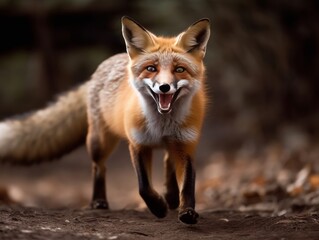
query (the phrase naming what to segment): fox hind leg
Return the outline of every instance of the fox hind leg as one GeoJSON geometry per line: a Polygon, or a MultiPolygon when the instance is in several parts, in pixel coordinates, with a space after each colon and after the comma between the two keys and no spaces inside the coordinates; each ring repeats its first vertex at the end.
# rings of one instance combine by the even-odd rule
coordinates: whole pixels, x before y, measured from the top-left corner
{"type": "Polygon", "coordinates": [[[102,137],[90,128],[89,127],[89,132],[87,138],[87,148],[92,160],[93,182],[93,191],[91,205],[92,209],[108,209],[109,207],[106,195],[106,171],[105,162],[108,157],[117,144],[119,140],[111,134],[106,134],[102,137]]]}
{"type": "Polygon", "coordinates": [[[106,169],[104,165],[95,163],[93,163],[93,194],[91,204],[91,208],[96,209],[109,209],[108,201],[107,200],[106,195],[105,176],[106,169]]]}

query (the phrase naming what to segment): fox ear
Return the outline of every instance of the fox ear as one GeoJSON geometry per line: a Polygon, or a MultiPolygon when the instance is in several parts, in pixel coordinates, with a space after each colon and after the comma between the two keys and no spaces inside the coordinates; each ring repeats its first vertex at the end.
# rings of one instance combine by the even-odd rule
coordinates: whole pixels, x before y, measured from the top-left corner
{"type": "Polygon", "coordinates": [[[145,52],[146,49],[151,46],[155,44],[153,39],[154,35],[148,31],[142,26],[131,18],[125,16],[123,17],[122,18],[122,33],[126,44],[127,52],[131,58],[142,52],[145,52]]]}
{"type": "Polygon", "coordinates": [[[205,56],[206,48],[210,35],[210,20],[205,18],[198,21],[193,24],[184,32],[180,34],[177,38],[177,40],[176,45],[186,50],[186,52],[193,54],[202,58],[205,56]]]}

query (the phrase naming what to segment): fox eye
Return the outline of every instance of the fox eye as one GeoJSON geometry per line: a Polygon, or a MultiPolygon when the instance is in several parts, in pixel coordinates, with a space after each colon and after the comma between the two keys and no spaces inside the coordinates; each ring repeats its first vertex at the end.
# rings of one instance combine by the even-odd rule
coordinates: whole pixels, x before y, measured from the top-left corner
{"type": "Polygon", "coordinates": [[[185,71],[185,68],[183,67],[179,67],[175,68],[175,70],[176,73],[181,73],[185,71]]]}
{"type": "Polygon", "coordinates": [[[147,66],[146,69],[147,71],[152,72],[156,72],[157,70],[155,66],[149,65],[151,66],[147,66]]]}

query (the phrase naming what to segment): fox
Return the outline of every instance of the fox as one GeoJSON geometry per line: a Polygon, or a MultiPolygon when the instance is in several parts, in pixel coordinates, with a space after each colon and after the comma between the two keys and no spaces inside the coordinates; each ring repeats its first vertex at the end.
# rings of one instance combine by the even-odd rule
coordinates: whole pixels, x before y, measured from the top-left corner
{"type": "Polygon", "coordinates": [[[90,206],[94,209],[110,209],[106,196],[106,161],[121,139],[128,143],[131,161],[137,176],[139,194],[152,214],[159,218],[164,218],[170,210],[177,209],[179,221],[186,224],[197,224],[199,215],[195,210],[195,170],[194,155],[198,144],[207,104],[205,81],[206,73],[204,59],[210,34],[210,20],[206,18],[200,19],[175,37],[165,37],[155,35],[130,17],[125,16],[121,18],[122,32],[127,52],[112,56],[100,64],[89,80],[76,88],[59,96],[55,102],[44,108],[23,116],[4,120],[0,124],[0,163],[27,165],[56,159],[85,143],[92,162],[93,188],[90,206]],[[151,176],[152,151],[158,148],[164,149],[164,180],[165,192],[161,195],[153,188],[151,176]]]}

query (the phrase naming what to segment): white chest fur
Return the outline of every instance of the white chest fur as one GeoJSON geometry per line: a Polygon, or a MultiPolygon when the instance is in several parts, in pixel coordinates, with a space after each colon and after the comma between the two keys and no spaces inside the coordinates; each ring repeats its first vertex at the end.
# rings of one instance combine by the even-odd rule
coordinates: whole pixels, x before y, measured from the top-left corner
{"type": "Polygon", "coordinates": [[[156,119],[149,119],[145,127],[141,129],[132,129],[131,134],[133,138],[138,144],[147,145],[162,145],[165,140],[171,140],[179,142],[192,142],[197,139],[198,133],[196,129],[192,127],[182,127],[180,122],[176,121],[169,116],[165,116],[161,117],[157,117],[156,119]]]}

